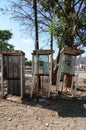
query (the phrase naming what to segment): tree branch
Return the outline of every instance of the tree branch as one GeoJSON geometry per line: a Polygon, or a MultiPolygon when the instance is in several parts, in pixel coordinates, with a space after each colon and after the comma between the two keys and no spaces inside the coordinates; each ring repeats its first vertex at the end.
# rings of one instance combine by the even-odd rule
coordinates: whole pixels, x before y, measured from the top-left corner
{"type": "Polygon", "coordinates": [[[66,19],[67,21],[68,19],[68,18],[64,10],[60,4],[59,3],[58,1],[57,3],[59,7],[62,11],[66,19]]]}
{"type": "Polygon", "coordinates": [[[82,0],[79,7],[77,13],[77,17],[79,15],[80,11],[81,8],[84,1],[85,0],[82,0]]]}
{"type": "Polygon", "coordinates": [[[74,7],[78,4],[80,4],[78,3],[82,0],[78,0],[74,5],[74,7]]]}

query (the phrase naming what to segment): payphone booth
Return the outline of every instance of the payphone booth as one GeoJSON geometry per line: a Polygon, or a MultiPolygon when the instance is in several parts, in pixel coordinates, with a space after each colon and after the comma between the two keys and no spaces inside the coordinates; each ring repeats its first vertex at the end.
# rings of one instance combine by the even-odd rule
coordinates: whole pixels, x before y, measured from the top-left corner
{"type": "Polygon", "coordinates": [[[1,53],[1,73],[2,77],[1,75],[1,80],[3,95],[4,95],[5,90],[7,90],[7,94],[16,95],[21,96],[22,99],[24,94],[25,78],[25,71],[24,73],[25,65],[25,53],[21,51],[4,51],[2,52],[1,53]]]}
{"type": "MultiPolygon", "coordinates": [[[[68,47],[64,47],[60,52],[60,56],[59,65],[57,76],[57,86],[56,84],[57,88],[58,91],[58,85],[60,81],[62,74],[64,78],[64,75],[67,75],[71,77],[72,79],[72,83],[70,87],[70,84],[68,84],[70,88],[73,88],[73,77],[75,76],[75,71],[76,57],[79,56],[80,56],[79,58],[78,67],[80,63],[80,59],[82,53],[84,53],[84,50],[81,50],[73,48],[68,47]]],[[[77,84],[78,80],[78,76],[79,70],[78,68],[77,74],[76,75],[77,75],[76,79],[76,83],[75,90],[76,91],[77,84]]]]}
{"type": "Polygon", "coordinates": [[[34,77],[37,76],[48,76],[49,77],[49,81],[48,94],[48,98],[50,96],[50,92],[51,82],[52,81],[51,78],[52,74],[51,76],[52,72],[52,64],[51,59],[52,61],[52,55],[54,51],[48,50],[33,50],[32,57],[32,61],[33,65],[32,66],[32,71],[33,81],[32,82],[33,84],[31,88],[31,93],[30,97],[32,97],[33,91],[34,81],[34,77]]]}

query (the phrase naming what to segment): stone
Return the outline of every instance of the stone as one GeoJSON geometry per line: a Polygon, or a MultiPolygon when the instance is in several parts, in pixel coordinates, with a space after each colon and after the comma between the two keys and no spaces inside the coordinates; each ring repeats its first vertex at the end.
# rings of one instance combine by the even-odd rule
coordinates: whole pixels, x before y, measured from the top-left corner
{"type": "Polygon", "coordinates": [[[8,121],[12,121],[12,118],[8,118],[8,121]]]}
{"type": "Polygon", "coordinates": [[[45,126],[48,127],[49,127],[49,123],[45,123],[45,126]]]}

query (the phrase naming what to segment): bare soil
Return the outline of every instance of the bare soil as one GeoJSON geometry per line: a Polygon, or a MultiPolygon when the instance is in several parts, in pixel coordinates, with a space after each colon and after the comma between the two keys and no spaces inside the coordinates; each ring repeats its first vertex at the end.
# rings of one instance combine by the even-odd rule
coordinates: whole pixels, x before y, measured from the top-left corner
{"type": "Polygon", "coordinates": [[[29,98],[29,93],[32,82],[32,79],[30,78],[26,78],[26,89],[27,97],[26,95],[25,99],[21,100],[20,97],[14,96],[9,96],[5,99],[0,99],[0,130],[86,130],[86,86],[85,79],[81,78],[79,80],[79,86],[77,90],[77,98],[73,98],[67,95],[67,93],[61,95],[57,97],[55,95],[55,86],[52,86],[51,98],[49,100],[47,97],[47,90],[46,92],[47,87],[46,82],[47,84],[47,78],[46,81],[42,83],[44,87],[41,92],[38,92],[37,87],[35,82],[34,90],[34,94],[32,99],[29,98]]]}

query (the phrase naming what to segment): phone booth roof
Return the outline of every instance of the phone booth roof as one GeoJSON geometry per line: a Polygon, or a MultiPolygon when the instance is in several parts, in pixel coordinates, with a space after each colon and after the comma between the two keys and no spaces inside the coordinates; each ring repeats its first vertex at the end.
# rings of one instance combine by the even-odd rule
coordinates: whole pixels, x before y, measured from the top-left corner
{"type": "Polygon", "coordinates": [[[63,50],[60,51],[61,54],[65,54],[77,56],[85,52],[84,51],[84,50],[77,49],[69,47],[65,47],[61,49],[63,50]]]}
{"type": "Polygon", "coordinates": [[[49,55],[55,52],[53,51],[55,50],[33,50],[32,56],[33,55],[49,55]]]}
{"type": "Polygon", "coordinates": [[[15,56],[20,55],[22,55],[20,54],[25,55],[25,53],[23,51],[19,50],[6,50],[4,51],[0,51],[0,54],[7,55],[17,55],[15,56]]]}

